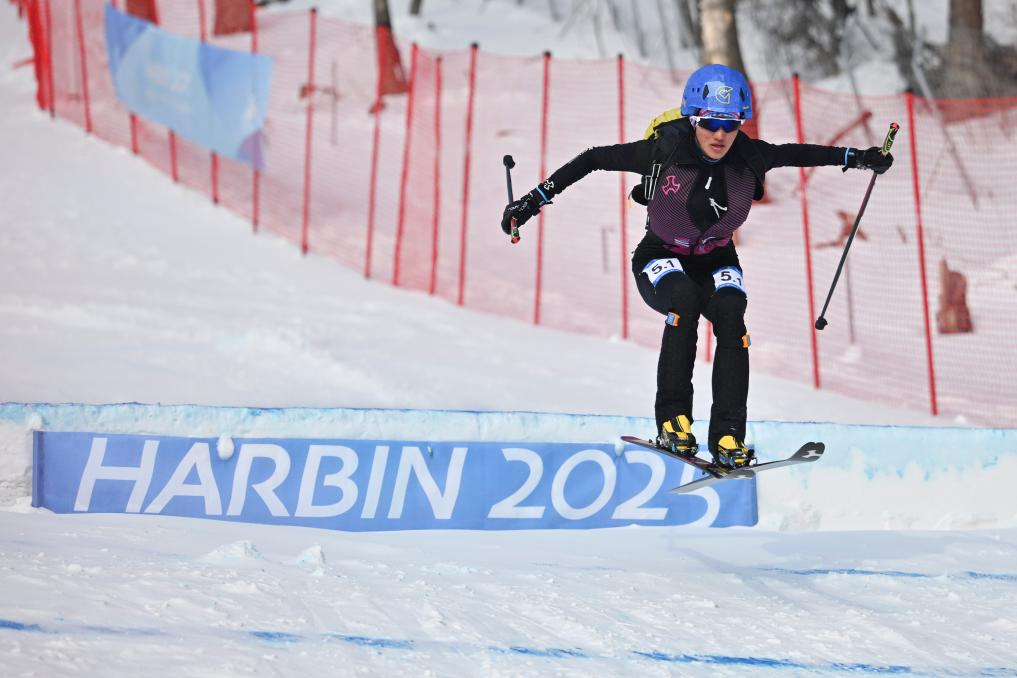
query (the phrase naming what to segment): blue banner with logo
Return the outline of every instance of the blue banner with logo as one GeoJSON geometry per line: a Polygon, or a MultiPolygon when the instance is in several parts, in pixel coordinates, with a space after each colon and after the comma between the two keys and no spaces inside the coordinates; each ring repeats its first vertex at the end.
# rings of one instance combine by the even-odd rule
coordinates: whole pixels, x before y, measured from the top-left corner
{"type": "Polygon", "coordinates": [[[109,67],[118,97],[132,112],[169,128],[187,140],[260,169],[263,165],[260,133],[266,117],[272,63],[269,57],[212,46],[193,39],[176,36],[107,4],[105,8],[105,29],[109,67]]]}
{"type": "Polygon", "coordinates": [[[617,450],[613,444],[383,441],[292,439],[235,439],[222,452],[218,439],[85,433],[38,432],[35,436],[33,504],[58,512],[140,513],[304,526],[353,531],[429,529],[489,529],[598,528],[635,524],[724,526],[753,525],[757,522],[756,480],[731,480],[685,496],[668,493],[668,489],[693,479],[694,468],[638,446],[617,450]]]}

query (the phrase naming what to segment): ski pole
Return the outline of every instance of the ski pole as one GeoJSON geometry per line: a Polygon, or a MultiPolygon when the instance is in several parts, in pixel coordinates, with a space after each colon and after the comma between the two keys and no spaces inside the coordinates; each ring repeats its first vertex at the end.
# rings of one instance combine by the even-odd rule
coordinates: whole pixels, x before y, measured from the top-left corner
{"type": "MultiPolygon", "coordinates": [[[[850,248],[869,200],[875,182],[878,175],[873,172],[865,194],[847,241],[822,310],[815,322],[815,329],[822,331],[828,323],[824,317],[845,263],[850,248]]],[[[880,151],[883,156],[888,155],[900,126],[895,122],[891,122],[880,151]]]]}
{"type": "MultiPolygon", "coordinates": [[[[510,170],[516,165],[511,155],[505,155],[503,158],[503,163],[505,167],[507,185],[508,199],[509,204],[513,202],[513,194],[510,170]]],[[[514,245],[520,241],[520,234],[514,218],[511,221],[511,241],[514,245]]]]}

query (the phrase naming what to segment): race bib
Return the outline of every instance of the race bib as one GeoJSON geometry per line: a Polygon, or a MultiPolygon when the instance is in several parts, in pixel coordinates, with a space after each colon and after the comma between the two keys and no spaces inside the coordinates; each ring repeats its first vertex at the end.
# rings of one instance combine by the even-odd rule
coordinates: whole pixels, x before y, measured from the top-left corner
{"type": "Polygon", "coordinates": [[[674,272],[683,271],[681,264],[677,258],[669,258],[665,259],[655,259],[650,261],[643,269],[643,273],[647,275],[652,285],[656,287],[660,279],[666,275],[674,272]]]}
{"type": "Polygon", "coordinates": [[[725,288],[734,288],[740,291],[747,296],[747,292],[744,285],[742,272],[739,268],[733,267],[723,267],[713,272],[716,291],[725,288]]]}

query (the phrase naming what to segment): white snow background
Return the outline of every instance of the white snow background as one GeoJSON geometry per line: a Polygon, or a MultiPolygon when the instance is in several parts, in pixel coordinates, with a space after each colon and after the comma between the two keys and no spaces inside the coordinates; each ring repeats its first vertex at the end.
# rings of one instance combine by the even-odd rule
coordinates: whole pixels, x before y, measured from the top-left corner
{"type": "MultiPolygon", "coordinates": [[[[0,1],[0,601],[0,676],[486,675],[1017,675],[1017,505],[1011,481],[1017,471],[1013,432],[927,427],[942,423],[920,412],[896,411],[754,374],[749,406],[752,420],[838,422],[801,426],[801,440],[826,434],[829,454],[813,468],[778,471],[759,477],[760,525],[754,528],[637,528],[504,532],[449,531],[351,533],[140,515],[57,515],[30,507],[30,431],[34,428],[183,435],[609,441],[624,433],[650,435],[656,354],[636,346],[595,340],[463,311],[444,302],[380,285],[267,234],[252,236],[249,224],[178,185],[123,149],[112,148],[34,109],[30,69],[9,69],[30,50],[12,6],[0,1]]],[[[709,364],[697,369],[697,418],[706,419],[709,364]]]]}

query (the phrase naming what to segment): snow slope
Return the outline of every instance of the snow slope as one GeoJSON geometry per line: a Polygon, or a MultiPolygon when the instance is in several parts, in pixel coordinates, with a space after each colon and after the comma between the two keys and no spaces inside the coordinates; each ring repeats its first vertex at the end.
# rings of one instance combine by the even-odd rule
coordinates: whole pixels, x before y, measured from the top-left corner
{"type": "MultiPolygon", "coordinates": [[[[965,429],[911,428],[891,472],[877,478],[849,444],[826,478],[784,474],[759,493],[798,521],[749,529],[629,528],[591,531],[350,533],[136,515],[56,515],[28,507],[25,466],[30,428],[206,433],[249,431],[285,435],[410,436],[602,440],[646,419],[652,405],[654,352],[540,329],[498,318],[476,316],[436,300],[371,283],[323,258],[307,257],[189,192],[134,158],[32,110],[30,72],[0,68],[0,355],[0,542],[0,657],[3,675],[125,676],[368,675],[729,675],[828,674],[1017,675],[1017,532],[1008,481],[1014,456],[1007,448],[973,475],[943,471],[951,457],[987,459],[983,451],[945,443],[967,439],[965,429]],[[983,493],[999,503],[988,530],[953,531],[978,519],[943,520],[947,510],[983,493]],[[908,503],[933,531],[909,530],[900,516],[882,512],[888,499],[908,503]],[[856,532],[817,530],[835,510],[847,513],[863,508],[856,532]],[[499,414],[499,410],[592,413],[613,417],[499,414]],[[418,411],[372,410],[368,423],[340,408],[426,408],[418,411]],[[922,448],[939,448],[934,469],[923,466],[922,448]],[[59,406],[62,401],[94,404],[140,401],[151,405],[59,406]]],[[[844,423],[931,424],[924,414],[896,411],[761,377],[753,378],[752,419],[828,420],[844,423]]],[[[9,64],[29,52],[12,7],[0,2],[0,64],[9,64]]],[[[709,393],[708,370],[699,369],[699,393],[709,393]]]]}

